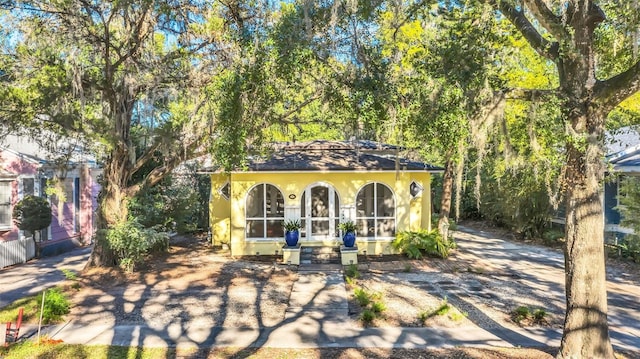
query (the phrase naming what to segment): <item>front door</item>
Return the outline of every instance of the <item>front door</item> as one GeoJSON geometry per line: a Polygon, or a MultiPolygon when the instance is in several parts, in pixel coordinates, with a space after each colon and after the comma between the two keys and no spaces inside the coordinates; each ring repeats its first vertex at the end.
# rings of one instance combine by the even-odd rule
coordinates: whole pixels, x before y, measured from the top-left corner
{"type": "Polygon", "coordinates": [[[301,199],[302,239],[308,241],[314,241],[333,240],[338,237],[339,205],[339,199],[337,194],[332,186],[324,184],[316,184],[305,189],[301,199]]]}

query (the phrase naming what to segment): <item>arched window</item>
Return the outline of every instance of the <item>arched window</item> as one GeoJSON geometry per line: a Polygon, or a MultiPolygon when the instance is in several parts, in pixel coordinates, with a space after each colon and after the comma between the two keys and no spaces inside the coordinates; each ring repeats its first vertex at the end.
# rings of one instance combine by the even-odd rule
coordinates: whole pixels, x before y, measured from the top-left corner
{"type": "Polygon", "coordinates": [[[283,225],[284,221],[284,198],[282,192],[275,186],[268,184],[259,184],[252,188],[247,195],[246,204],[246,237],[258,239],[275,238],[283,239],[284,233],[283,225]]]}
{"type": "Polygon", "coordinates": [[[361,237],[374,238],[391,238],[395,237],[396,227],[395,213],[396,211],[394,195],[391,189],[385,185],[380,183],[370,183],[361,188],[356,198],[356,223],[358,228],[357,235],[361,237]]]}

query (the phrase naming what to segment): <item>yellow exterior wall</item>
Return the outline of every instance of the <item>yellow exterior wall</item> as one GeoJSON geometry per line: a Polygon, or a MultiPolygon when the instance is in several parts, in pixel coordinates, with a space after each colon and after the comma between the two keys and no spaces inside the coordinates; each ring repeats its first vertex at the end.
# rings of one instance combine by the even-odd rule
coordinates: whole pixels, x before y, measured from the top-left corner
{"type": "MultiPolygon", "coordinates": [[[[374,182],[383,183],[394,191],[396,210],[396,232],[407,230],[430,229],[431,204],[430,199],[430,174],[426,172],[399,172],[250,172],[234,173],[230,174],[231,188],[231,197],[229,202],[220,195],[217,190],[223,186],[227,179],[224,175],[212,174],[211,221],[213,244],[219,244],[229,240],[232,255],[281,254],[285,238],[275,241],[245,241],[245,202],[248,191],[257,184],[266,183],[273,185],[282,191],[285,203],[285,221],[300,205],[300,200],[305,189],[314,184],[326,184],[332,186],[338,195],[341,207],[348,206],[355,208],[356,193],[365,185],[374,182]],[[411,199],[409,187],[413,179],[424,187],[423,193],[415,199],[411,199]]],[[[388,239],[375,241],[357,237],[358,252],[370,254],[388,254],[393,252],[388,239]]],[[[310,245],[317,246],[326,245],[339,246],[342,240],[333,240],[306,242],[301,238],[301,246],[310,245]]]]}
{"type": "Polygon", "coordinates": [[[229,176],[225,174],[211,174],[211,188],[209,208],[210,212],[210,224],[212,235],[212,245],[230,244],[231,240],[230,220],[231,218],[231,201],[223,197],[219,191],[229,180],[229,176]]]}

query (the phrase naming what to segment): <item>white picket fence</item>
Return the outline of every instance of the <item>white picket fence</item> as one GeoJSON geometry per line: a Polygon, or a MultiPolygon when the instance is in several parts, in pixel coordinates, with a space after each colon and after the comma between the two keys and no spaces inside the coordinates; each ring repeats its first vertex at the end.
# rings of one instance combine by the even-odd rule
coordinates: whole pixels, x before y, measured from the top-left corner
{"type": "Polygon", "coordinates": [[[35,257],[35,245],[33,239],[29,238],[23,238],[23,239],[4,241],[0,241],[0,268],[2,268],[19,263],[23,263],[32,258],[35,257]]]}

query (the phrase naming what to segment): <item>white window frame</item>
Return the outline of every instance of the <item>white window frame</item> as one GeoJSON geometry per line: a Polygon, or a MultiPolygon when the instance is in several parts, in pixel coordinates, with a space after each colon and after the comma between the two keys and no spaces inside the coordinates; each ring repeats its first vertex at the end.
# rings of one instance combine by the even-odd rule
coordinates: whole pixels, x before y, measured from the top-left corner
{"type": "Polygon", "coordinates": [[[0,185],[6,185],[8,188],[8,202],[4,203],[0,203],[0,205],[7,208],[9,216],[7,217],[9,218],[8,223],[0,223],[0,231],[8,231],[12,229],[12,216],[11,214],[13,205],[12,200],[13,200],[12,193],[13,189],[12,186],[13,178],[0,178],[0,185]]]}
{"type": "Polygon", "coordinates": [[[231,185],[229,181],[227,181],[220,187],[219,187],[217,191],[220,196],[226,200],[229,201],[231,196],[231,185]],[[229,187],[229,196],[228,196],[224,193],[224,189],[225,187],[229,187]]]}
{"type": "MultiPolygon", "coordinates": [[[[378,221],[392,219],[394,224],[394,233],[397,234],[398,223],[397,220],[397,200],[396,195],[392,188],[386,184],[381,182],[369,182],[361,187],[358,191],[355,198],[356,207],[355,210],[355,223],[358,224],[360,220],[374,220],[374,236],[369,236],[362,233],[362,238],[368,240],[393,240],[396,236],[378,236],[378,221]],[[378,184],[384,186],[390,191],[393,202],[393,216],[379,216],[377,212],[378,210],[377,205],[376,205],[378,196],[377,192],[378,184]],[[367,187],[372,185],[373,187],[374,216],[359,216],[357,206],[358,197],[367,187]]],[[[360,231],[356,230],[356,233],[360,239],[360,231]]]]}
{"type": "Polygon", "coordinates": [[[266,241],[281,240],[285,237],[267,237],[268,231],[267,229],[268,221],[282,220],[284,224],[285,217],[284,204],[285,203],[284,196],[284,192],[277,186],[273,184],[264,182],[255,185],[250,188],[247,192],[244,202],[245,206],[245,239],[248,241],[266,241]],[[283,212],[281,217],[267,217],[266,197],[267,193],[267,186],[272,186],[279,192],[282,197],[283,201],[283,212]],[[263,217],[249,217],[247,211],[247,205],[250,194],[254,190],[259,186],[263,186],[263,196],[262,200],[263,212],[263,217]],[[248,226],[248,221],[257,221],[262,220],[264,224],[264,232],[263,237],[249,237],[247,230],[248,226]]]}

